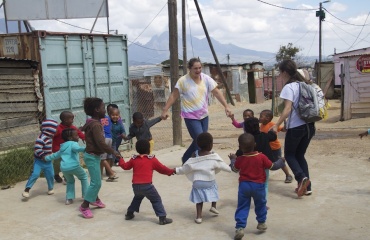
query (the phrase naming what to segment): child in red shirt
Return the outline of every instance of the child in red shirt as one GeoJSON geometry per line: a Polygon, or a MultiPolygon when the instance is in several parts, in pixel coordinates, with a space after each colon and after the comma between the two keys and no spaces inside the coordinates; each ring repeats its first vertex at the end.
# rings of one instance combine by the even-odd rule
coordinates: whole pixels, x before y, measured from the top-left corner
{"type": "MultiPolygon", "coordinates": [[[[259,122],[261,123],[260,127],[260,131],[266,133],[268,133],[270,130],[275,124],[272,120],[273,118],[273,114],[271,110],[263,110],[260,114],[259,122]]],[[[273,156],[275,160],[280,158],[282,156],[281,149],[281,145],[280,141],[277,139],[274,141],[269,142],[270,147],[272,151],[273,156]]],[[[288,168],[289,167],[285,166],[282,169],[286,175],[285,182],[286,183],[291,183],[293,179],[289,172],[288,168]]],[[[278,131],[283,131],[283,127],[279,127],[278,131]]]]}
{"type": "MultiPolygon", "coordinates": [[[[63,130],[68,128],[76,130],[79,137],[83,142],[85,139],[85,135],[78,129],[73,124],[74,119],[74,115],[72,112],[68,111],[64,111],[60,114],[60,118],[61,122],[58,126],[55,134],[53,138],[52,147],[52,152],[54,153],[59,151],[60,149],[60,145],[65,142],[62,137],[62,134],[63,130]]],[[[54,160],[53,164],[54,170],[54,178],[56,182],[60,183],[64,182],[63,181],[59,174],[61,172],[60,165],[61,158],[54,160]]]]}
{"type": "Polygon", "coordinates": [[[232,170],[236,172],[239,171],[239,177],[238,204],[235,215],[236,225],[236,231],[234,239],[241,239],[244,235],[244,229],[246,226],[246,221],[248,217],[250,208],[251,200],[253,198],[255,206],[255,214],[256,212],[258,222],[257,229],[263,231],[267,229],[266,222],[267,215],[265,183],[266,177],[265,169],[276,170],[285,165],[284,160],[280,159],[273,164],[265,155],[254,150],[255,144],[254,135],[245,132],[244,134],[240,135],[238,139],[240,149],[243,153],[243,155],[238,157],[234,154],[230,154],[229,156],[231,163],[232,170]]]}
{"type": "Polygon", "coordinates": [[[170,176],[175,174],[175,169],[171,169],[167,167],[160,163],[158,159],[153,155],[149,155],[150,151],[150,144],[148,140],[143,139],[136,141],[136,150],[140,155],[135,155],[126,163],[122,157],[119,161],[119,166],[125,170],[133,169],[132,187],[135,195],[130,205],[127,210],[127,214],[125,216],[125,220],[130,220],[134,218],[134,212],[138,212],[142,201],[144,197],[148,198],[152,204],[154,210],[156,214],[159,218],[159,224],[163,225],[172,223],[172,219],[166,217],[166,212],[162,203],[161,198],[156,189],[152,183],[153,169],[162,174],[170,176]]]}

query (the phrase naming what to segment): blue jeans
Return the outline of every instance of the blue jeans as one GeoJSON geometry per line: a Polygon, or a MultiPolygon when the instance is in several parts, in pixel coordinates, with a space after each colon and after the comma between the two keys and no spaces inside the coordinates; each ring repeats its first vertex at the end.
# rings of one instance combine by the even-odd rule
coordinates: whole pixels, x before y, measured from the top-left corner
{"type": "Polygon", "coordinates": [[[250,209],[251,199],[253,198],[254,203],[255,207],[256,219],[259,223],[265,223],[267,216],[267,210],[266,205],[267,201],[266,198],[265,183],[257,183],[244,181],[239,183],[238,196],[238,202],[237,209],[235,213],[236,228],[245,228],[247,224],[247,220],[249,213],[250,209]]]}
{"type": "Polygon", "coordinates": [[[82,195],[83,199],[86,193],[86,192],[89,185],[88,181],[88,177],[85,171],[82,167],[80,167],[80,166],[76,168],[68,171],[62,171],[63,175],[66,179],[66,199],[75,199],[75,180],[74,176],[76,176],[81,182],[82,195]]]}
{"type": "Polygon", "coordinates": [[[39,177],[40,177],[41,171],[43,171],[47,182],[48,188],[48,190],[52,190],[54,186],[54,171],[52,162],[46,162],[35,158],[34,161],[33,170],[31,176],[30,176],[26,185],[26,188],[30,188],[31,189],[34,184],[39,177]]]}
{"type": "Polygon", "coordinates": [[[100,163],[101,161],[100,156],[90,154],[85,152],[84,155],[84,161],[88,169],[90,177],[90,184],[86,191],[84,198],[84,200],[85,200],[91,203],[91,202],[95,202],[98,196],[98,194],[102,185],[101,180],[101,174],[100,163]]]}
{"type": "Polygon", "coordinates": [[[208,131],[209,118],[208,116],[200,120],[194,119],[190,119],[184,118],[185,123],[187,128],[190,135],[193,140],[191,144],[185,152],[182,158],[182,162],[184,163],[191,157],[192,153],[199,149],[198,148],[196,140],[199,134],[203,133],[208,131]]]}
{"type": "Polygon", "coordinates": [[[165,216],[167,215],[165,210],[160,196],[153,184],[132,184],[133,191],[135,195],[129,207],[128,208],[127,212],[139,212],[139,209],[142,201],[144,197],[148,198],[152,204],[152,206],[155,212],[156,216],[161,217],[165,216]]]}
{"type": "MultiPolygon", "coordinates": [[[[284,153],[286,160],[294,175],[296,180],[298,183],[305,177],[309,178],[309,173],[308,166],[307,162],[305,158],[305,154],[311,140],[315,133],[315,127],[314,123],[309,123],[293,128],[287,130],[285,138],[284,153]]],[[[311,191],[311,184],[306,188],[311,191]]]]}

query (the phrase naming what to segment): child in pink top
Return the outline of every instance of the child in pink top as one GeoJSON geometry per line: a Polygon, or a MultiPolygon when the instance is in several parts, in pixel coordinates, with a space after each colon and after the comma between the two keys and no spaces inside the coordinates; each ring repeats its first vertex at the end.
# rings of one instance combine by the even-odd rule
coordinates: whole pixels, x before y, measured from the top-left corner
{"type": "Polygon", "coordinates": [[[237,128],[244,128],[244,122],[245,120],[249,118],[254,117],[254,113],[253,110],[249,109],[245,109],[247,110],[244,110],[243,115],[243,120],[244,118],[243,122],[239,122],[235,120],[234,115],[235,114],[231,114],[230,117],[232,121],[232,124],[237,128]]]}

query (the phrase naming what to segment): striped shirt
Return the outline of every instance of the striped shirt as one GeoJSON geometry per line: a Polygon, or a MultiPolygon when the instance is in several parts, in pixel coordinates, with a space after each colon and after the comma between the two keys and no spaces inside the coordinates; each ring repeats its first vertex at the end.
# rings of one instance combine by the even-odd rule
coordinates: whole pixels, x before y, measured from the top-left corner
{"type": "Polygon", "coordinates": [[[39,136],[37,137],[34,148],[34,157],[41,160],[44,157],[52,153],[52,139],[56,131],[58,125],[57,122],[51,119],[46,119],[42,122],[41,127],[41,132],[39,136]]]}

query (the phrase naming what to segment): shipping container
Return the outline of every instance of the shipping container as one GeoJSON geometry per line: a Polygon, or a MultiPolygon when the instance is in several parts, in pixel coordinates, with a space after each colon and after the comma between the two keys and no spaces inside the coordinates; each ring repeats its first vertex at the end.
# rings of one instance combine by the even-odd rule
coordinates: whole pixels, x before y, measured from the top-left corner
{"type": "Polygon", "coordinates": [[[83,110],[83,99],[86,97],[98,97],[103,99],[106,104],[113,103],[117,104],[121,111],[121,117],[127,128],[130,121],[129,90],[128,73],[127,40],[126,35],[113,35],[78,33],[60,33],[41,31],[35,31],[28,33],[6,34],[0,35],[0,57],[6,57],[16,59],[25,59],[39,62],[38,68],[41,93],[44,99],[43,109],[39,109],[41,116],[45,116],[59,121],[59,114],[63,111],[72,111],[75,115],[74,125],[79,126],[83,125],[86,120],[86,116],[83,110]]]}

